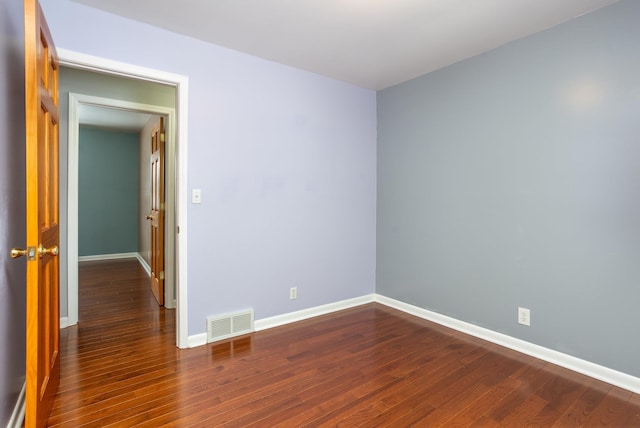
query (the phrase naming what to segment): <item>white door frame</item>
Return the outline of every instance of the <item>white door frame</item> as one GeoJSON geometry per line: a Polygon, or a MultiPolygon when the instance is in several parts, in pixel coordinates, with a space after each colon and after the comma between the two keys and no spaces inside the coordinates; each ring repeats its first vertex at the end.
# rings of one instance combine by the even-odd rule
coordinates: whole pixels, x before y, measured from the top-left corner
{"type": "MultiPolygon", "coordinates": [[[[174,149],[174,156],[167,156],[167,177],[172,171],[175,176],[175,183],[167,183],[169,187],[175,185],[175,223],[167,225],[173,229],[173,233],[168,234],[167,251],[175,251],[175,289],[176,311],[176,345],[180,348],[188,348],[187,308],[187,129],[188,77],[61,49],[57,49],[60,63],[64,66],[164,84],[176,87],[176,115],[169,109],[129,102],[75,94],[70,94],[68,181],[68,239],[67,243],[68,275],[68,320],[70,325],[78,323],[78,153],[78,122],[77,111],[80,104],[105,105],[114,108],[119,108],[175,117],[174,121],[169,120],[168,126],[173,126],[173,131],[168,130],[167,135],[176,137],[175,141],[169,142],[168,147],[174,149]],[[170,241],[175,242],[174,246],[170,245],[170,241]]],[[[167,188],[169,196],[171,191],[167,188]]]]}
{"type": "MultiPolygon", "coordinates": [[[[68,253],[76,255],[78,251],[79,175],[79,126],[81,121],[80,112],[81,105],[109,108],[126,111],[148,114],[158,117],[162,116],[166,118],[166,142],[165,173],[166,206],[175,208],[175,186],[176,180],[175,161],[176,157],[175,132],[176,127],[175,114],[175,109],[161,106],[143,104],[121,100],[74,93],[69,93],[68,140],[68,248],[68,253]]],[[[166,210],[165,217],[165,291],[164,295],[165,307],[175,309],[175,241],[176,219],[175,209],[166,210]]],[[[69,326],[78,322],[78,286],[75,275],[68,285],[69,295],[68,318],[69,326]],[[72,292],[75,299],[70,299],[72,292]]],[[[77,262],[81,257],[74,257],[74,261],[69,258],[69,268],[77,272],[77,262]]]]}

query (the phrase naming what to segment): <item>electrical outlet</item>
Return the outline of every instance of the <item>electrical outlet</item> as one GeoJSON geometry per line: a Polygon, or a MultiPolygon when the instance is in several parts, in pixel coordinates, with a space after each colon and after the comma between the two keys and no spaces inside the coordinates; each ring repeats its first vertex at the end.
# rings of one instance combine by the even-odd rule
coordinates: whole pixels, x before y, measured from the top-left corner
{"type": "Polygon", "coordinates": [[[290,290],[290,300],[294,300],[297,299],[297,287],[291,287],[290,290]]]}
{"type": "Polygon", "coordinates": [[[526,326],[530,326],[530,310],[526,308],[519,307],[518,310],[518,323],[526,326]]]}

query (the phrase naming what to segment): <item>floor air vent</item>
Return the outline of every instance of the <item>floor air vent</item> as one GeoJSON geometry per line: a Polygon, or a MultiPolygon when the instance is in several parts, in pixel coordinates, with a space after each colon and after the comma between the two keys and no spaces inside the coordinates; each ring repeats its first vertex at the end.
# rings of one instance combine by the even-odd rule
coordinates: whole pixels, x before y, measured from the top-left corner
{"type": "Polygon", "coordinates": [[[253,320],[254,322],[253,310],[224,316],[213,316],[207,317],[207,343],[213,342],[244,334],[249,333],[254,331],[253,320]]]}

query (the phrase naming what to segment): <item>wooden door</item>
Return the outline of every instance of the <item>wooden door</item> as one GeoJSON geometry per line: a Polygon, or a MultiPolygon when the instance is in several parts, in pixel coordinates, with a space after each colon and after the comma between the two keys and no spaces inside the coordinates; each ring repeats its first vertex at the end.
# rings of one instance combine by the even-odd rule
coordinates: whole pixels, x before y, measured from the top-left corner
{"type": "Polygon", "coordinates": [[[59,261],[58,256],[59,234],[58,129],[59,125],[58,110],[58,59],[51,35],[39,4],[37,0],[24,0],[25,18],[25,75],[26,117],[26,235],[27,252],[26,285],[27,304],[26,315],[26,400],[25,428],[45,426],[59,381],[59,261]]]}
{"type": "Polygon", "coordinates": [[[164,305],[164,219],[165,205],[164,182],[164,151],[165,141],[164,118],[160,118],[159,122],[152,131],[151,144],[151,212],[147,217],[151,222],[151,290],[159,305],[164,305]]]}

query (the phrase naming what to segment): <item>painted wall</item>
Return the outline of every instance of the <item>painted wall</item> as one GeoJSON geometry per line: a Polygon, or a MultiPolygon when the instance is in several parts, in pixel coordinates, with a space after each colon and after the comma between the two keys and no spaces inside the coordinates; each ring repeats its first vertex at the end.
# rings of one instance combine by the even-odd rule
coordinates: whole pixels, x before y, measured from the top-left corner
{"type": "Polygon", "coordinates": [[[372,293],[375,286],[376,159],[376,96],[375,92],[222,48],[103,12],[66,0],[44,0],[42,5],[57,45],[70,50],[184,75],[189,77],[188,187],[202,189],[202,203],[188,208],[188,331],[190,335],[204,333],[206,316],[254,307],[257,320],[264,318],[372,293]],[[298,299],[290,302],[288,292],[290,286],[298,286],[298,299]]]}
{"type": "Polygon", "coordinates": [[[628,0],[406,83],[378,93],[378,179],[377,292],[390,297],[640,377],[640,342],[636,340],[640,317],[637,305],[640,300],[640,94],[640,2],[628,0]],[[517,325],[517,306],[531,309],[531,328],[517,325]]]}
{"type": "Polygon", "coordinates": [[[60,92],[60,172],[60,216],[61,220],[60,231],[61,250],[60,271],[60,288],[61,316],[67,316],[68,312],[67,306],[68,296],[67,290],[68,276],[67,269],[68,261],[66,252],[68,231],[67,222],[67,208],[68,166],[67,162],[68,154],[68,103],[69,93],[74,93],[123,100],[140,103],[175,108],[175,88],[164,85],[111,76],[64,67],[61,67],[59,84],[60,92]]]}
{"type": "Polygon", "coordinates": [[[24,40],[23,3],[11,0],[0,0],[0,114],[3,124],[0,128],[0,301],[2,305],[0,312],[0,426],[7,426],[25,379],[25,307],[26,303],[25,284],[25,258],[11,260],[10,249],[14,247],[24,248],[26,243],[25,226],[25,121],[24,86],[24,40]]]}
{"type": "Polygon", "coordinates": [[[126,132],[80,126],[79,133],[78,210],[78,256],[87,256],[138,252],[139,195],[139,134],[135,132],[126,132]]]}

